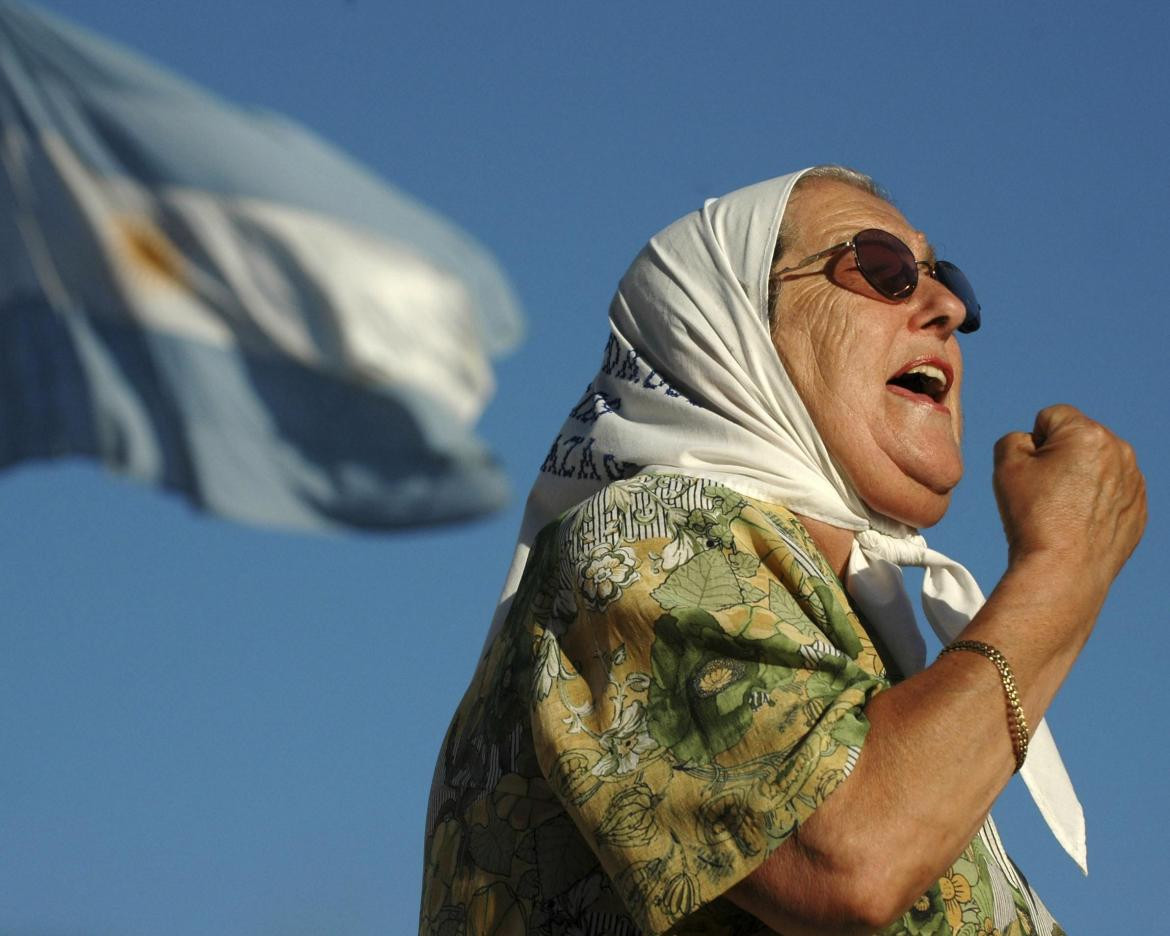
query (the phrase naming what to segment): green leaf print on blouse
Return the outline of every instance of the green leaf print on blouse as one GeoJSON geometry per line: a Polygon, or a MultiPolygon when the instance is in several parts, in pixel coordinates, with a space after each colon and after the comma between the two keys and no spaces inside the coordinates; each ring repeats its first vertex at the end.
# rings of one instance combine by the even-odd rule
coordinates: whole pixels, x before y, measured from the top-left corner
{"type": "Polygon", "coordinates": [[[813,589],[825,613],[825,632],[836,647],[856,661],[862,649],[860,641],[845,610],[837,599],[832,589],[826,585],[816,584],[813,589]]]}
{"type": "Polygon", "coordinates": [[[769,583],[768,607],[781,624],[811,638],[814,646],[821,652],[835,650],[843,653],[855,661],[863,648],[852,622],[831,587],[805,578],[801,584],[806,590],[807,612],[791,593],[773,581],[769,583]]]}
{"type": "Polygon", "coordinates": [[[652,592],[652,596],[666,610],[682,607],[718,611],[744,602],[738,579],[728,558],[719,550],[711,549],[700,553],[670,573],[665,582],[652,592]]]}
{"type": "Polygon", "coordinates": [[[714,547],[705,549],[690,556],[683,562],[673,568],[666,560],[670,552],[669,544],[663,555],[662,570],[671,570],[665,581],[650,594],[666,610],[685,607],[717,611],[740,605],[749,605],[760,601],[768,596],[765,592],[750,581],[760,568],[759,558],[746,553],[732,551],[728,553],[718,546],[729,546],[720,540],[710,539],[714,547]]]}
{"type": "Polygon", "coordinates": [[[900,920],[887,929],[888,936],[952,936],[952,931],[947,921],[942,899],[937,890],[933,890],[919,898],[903,916],[900,920]]]}
{"type": "Polygon", "coordinates": [[[655,638],[651,653],[652,669],[648,705],[648,727],[651,738],[669,749],[682,763],[705,764],[740,741],[752,723],[754,710],[769,702],[770,691],[794,679],[791,666],[800,664],[799,645],[779,634],[755,642],[729,636],[710,613],[694,606],[661,616],[655,624],[655,638]]]}
{"type": "Polygon", "coordinates": [[[794,596],[786,589],[782,587],[775,581],[769,582],[768,605],[769,609],[784,626],[791,628],[811,638],[816,638],[820,636],[820,632],[812,623],[794,596]]]}

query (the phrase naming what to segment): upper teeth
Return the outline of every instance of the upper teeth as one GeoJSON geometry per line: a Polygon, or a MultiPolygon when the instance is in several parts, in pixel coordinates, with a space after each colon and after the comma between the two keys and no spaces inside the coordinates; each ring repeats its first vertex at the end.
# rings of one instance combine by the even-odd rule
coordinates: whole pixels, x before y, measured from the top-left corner
{"type": "Polygon", "coordinates": [[[945,373],[940,369],[928,364],[917,365],[907,370],[905,374],[918,374],[923,376],[936,382],[943,387],[947,387],[947,379],[945,373]]]}

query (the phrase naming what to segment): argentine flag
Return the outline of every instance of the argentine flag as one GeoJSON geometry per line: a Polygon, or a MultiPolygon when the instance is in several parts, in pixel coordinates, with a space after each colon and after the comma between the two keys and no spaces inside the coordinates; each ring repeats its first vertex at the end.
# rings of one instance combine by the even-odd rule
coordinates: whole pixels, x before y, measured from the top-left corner
{"type": "Polygon", "coordinates": [[[0,468],[26,459],[90,455],[116,471],[181,492],[203,509],[244,521],[307,529],[346,526],[379,528],[471,517],[502,505],[506,492],[502,471],[471,430],[494,386],[488,358],[515,345],[522,326],[514,296],[494,261],[459,229],[385,184],[314,135],[272,114],[239,109],[84,31],[22,3],[0,0],[0,468]]]}

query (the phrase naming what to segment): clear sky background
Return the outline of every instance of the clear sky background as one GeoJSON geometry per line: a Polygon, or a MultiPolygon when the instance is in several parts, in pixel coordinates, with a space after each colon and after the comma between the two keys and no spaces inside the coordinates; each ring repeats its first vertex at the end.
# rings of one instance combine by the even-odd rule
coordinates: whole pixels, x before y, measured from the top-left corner
{"type": "Polygon", "coordinates": [[[244,528],[195,514],[181,501],[78,462],[26,465],[0,475],[0,932],[6,936],[368,936],[416,930],[426,793],[440,740],[473,667],[512,548],[524,495],[553,435],[599,363],[608,301],[618,278],[647,237],[709,196],[816,162],[844,162],[876,175],[915,224],[970,275],[984,307],[984,329],[964,340],[967,477],[931,543],[965,561],[990,591],[1006,561],[990,483],[992,443],[1052,402],[1075,403],[1134,443],[1149,481],[1151,526],[1106,606],[1095,635],[1049,715],[1088,814],[1090,876],[1084,879],[1051,839],[1016,780],[995,810],[1011,852],[1070,934],[1165,932],[1170,756],[1167,751],[1167,528],[1170,203],[1170,6],[1154,2],[889,4],[399,3],[388,0],[46,0],[46,6],[154,58],[224,96],[294,116],[478,236],[508,269],[529,314],[530,337],[498,370],[499,390],[481,425],[515,485],[511,509],[486,522],[408,534],[315,537],[244,528]]]}

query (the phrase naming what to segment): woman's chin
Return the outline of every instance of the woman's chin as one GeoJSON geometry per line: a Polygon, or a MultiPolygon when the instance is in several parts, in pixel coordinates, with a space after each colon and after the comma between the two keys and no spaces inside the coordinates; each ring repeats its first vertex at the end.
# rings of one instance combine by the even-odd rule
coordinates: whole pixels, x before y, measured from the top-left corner
{"type": "Polygon", "coordinates": [[[940,521],[950,505],[951,493],[962,477],[963,465],[958,444],[950,443],[929,450],[892,447],[893,451],[877,446],[866,452],[855,450],[839,461],[861,500],[874,512],[911,527],[922,528],[932,526],[940,521]]]}
{"type": "Polygon", "coordinates": [[[942,519],[949,508],[951,497],[950,490],[944,494],[931,491],[918,500],[910,509],[904,511],[905,516],[900,518],[901,522],[913,527],[920,529],[928,528],[938,523],[942,519]]]}
{"type": "Polygon", "coordinates": [[[889,476],[879,483],[857,485],[859,495],[871,510],[891,519],[915,528],[926,528],[934,525],[942,519],[950,505],[952,490],[962,475],[961,464],[957,469],[916,476],[900,472],[898,476],[889,476]]]}

